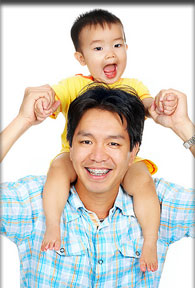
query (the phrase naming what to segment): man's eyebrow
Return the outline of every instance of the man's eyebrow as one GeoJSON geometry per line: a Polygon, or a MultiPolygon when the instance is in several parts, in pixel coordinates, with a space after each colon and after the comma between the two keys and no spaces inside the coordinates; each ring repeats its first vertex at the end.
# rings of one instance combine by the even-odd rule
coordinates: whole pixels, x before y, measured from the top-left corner
{"type": "Polygon", "coordinates": [[[76,136],[82,136],[89,137],[93,137],[93,134],[92,133],[81,130],[81,131],[78,132],[76,136]]]}
{"type": "Polygon", "coordinates": [[[115,140],[120,139],[125,140],[125,137],[123,135],[119,134],[120,135],[110,135],[105,138],[108,139],[117,139],[115,140]]]}
{"type": "MultiPolygon", "coordinates": [[[[95,137],[92,133],[81,130],[81,131],[78,132],[76,136],[91,137],[95,138],[95,137]]],[[[125,137],[123,135],[119,134],[115,135],[108,135],[104,138],[107,139],[117,139],[115,140],[120,139],[125,140],[125,137]]]]}

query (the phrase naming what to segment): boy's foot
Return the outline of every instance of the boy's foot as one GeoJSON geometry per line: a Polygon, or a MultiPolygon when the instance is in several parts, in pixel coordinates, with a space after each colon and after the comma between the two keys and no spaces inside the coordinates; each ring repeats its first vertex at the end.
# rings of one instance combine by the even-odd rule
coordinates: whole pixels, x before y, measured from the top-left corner
{"type": "Polygon", "coordinates": [[[47,225],[43,241],[42,240],[41,251],[53,250],[57,250],[56,251],[60,249],[61,243],[60,230],[60,226],[58,225],[51,225],[49,226],[47,225]]]}
{"type": "Polygon", "coordinates": [[[150,271],[155,272],[158,268],[157,248],[156,240],[155,242],[148,241],[144,241],[143,245],[142,252],[140,259],[140,268],[142,272],[145,272],[146,270],[150,272],[150,271]]]}

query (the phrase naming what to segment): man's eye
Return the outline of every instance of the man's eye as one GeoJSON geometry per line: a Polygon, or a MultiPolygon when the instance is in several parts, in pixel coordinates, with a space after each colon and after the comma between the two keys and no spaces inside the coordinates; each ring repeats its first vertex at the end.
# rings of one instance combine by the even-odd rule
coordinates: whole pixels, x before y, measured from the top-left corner
{"type": "Polygon", "coordinates": [[[120,43],[116,44],[115,43],[114,47],[118,48],[122,47],[122,44],[118,44],[120,43]]]}
{"type": "Polygon", "coordinates": [[[94,50],[99,51],[103,50],[103,48],[101,47],[95,47],[94,50]]]}
{"type": "Polygon", "coordinates": [[[88,145],[93,143],[89,140],[84,140],[79,142],[82,144],[87,144],[88,145]]]}
{"type": "Polygon", "coordinates": [[[116,147],[120,146],[120,144],[115,142],[111,142],[110,141],[109,146],[116,147]]]}

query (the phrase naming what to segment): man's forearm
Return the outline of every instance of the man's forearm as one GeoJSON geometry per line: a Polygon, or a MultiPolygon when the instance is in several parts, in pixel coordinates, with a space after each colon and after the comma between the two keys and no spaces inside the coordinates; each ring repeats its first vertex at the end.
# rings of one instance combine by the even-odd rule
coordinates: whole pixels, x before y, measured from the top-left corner
{"type": "MultiPolygon", "coordinates": [[[[190,119],[187,119],[186,121],[179,125],[177,126],[179,127],[173,127],[172,130],[185,142],[189,140],[192,136],[194,136],[195,129],[194,125],[190,119]]],[[[192,145],[189,149],[195,158],[195,145],[192,145]]]]}
{"type": "Polygon", "coordinates": [[[0,162],[2,161],[10,149],[13,145],[18,139],[31,125],[31,124],[26,121],[19,115],[1,132],[0,136],[1,140],[1,145],[0,162]]]}

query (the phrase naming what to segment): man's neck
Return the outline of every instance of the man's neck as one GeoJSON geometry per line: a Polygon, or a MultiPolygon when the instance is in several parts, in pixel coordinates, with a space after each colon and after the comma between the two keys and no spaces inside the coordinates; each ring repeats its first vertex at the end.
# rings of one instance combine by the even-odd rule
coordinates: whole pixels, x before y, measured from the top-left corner
{"type": "Polygon", "coordinates": [[[90,211],[95,213],[99,219],[105,219],[109,214],[110,209],[113,207],[115,201],[118,194],[118,189],[114,191],[112,191],[112,193],[107,192],[103,193],[99,193],[89,192],[84,191],[77,186],[77,184],[76,183],[75,187],[80,199],[84,205],[86,209],[90,211]]]}

